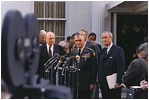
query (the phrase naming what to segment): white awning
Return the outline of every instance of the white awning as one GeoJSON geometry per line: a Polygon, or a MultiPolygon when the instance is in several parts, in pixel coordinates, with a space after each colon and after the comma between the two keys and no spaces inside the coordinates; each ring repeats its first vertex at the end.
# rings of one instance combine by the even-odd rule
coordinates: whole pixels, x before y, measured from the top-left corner
{"type": "Polygon", "coordinates": [[[107,10],[110,12],[117,12],[132,13],[148,13],[148,1],[118,1],[114,2],[112,1],[108,3],[107,6],[107,10]]]}

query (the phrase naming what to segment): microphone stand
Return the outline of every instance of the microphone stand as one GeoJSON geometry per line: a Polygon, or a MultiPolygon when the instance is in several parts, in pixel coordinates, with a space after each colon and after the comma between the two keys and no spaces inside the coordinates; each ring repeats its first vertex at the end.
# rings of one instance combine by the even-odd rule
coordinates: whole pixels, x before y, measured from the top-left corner
{"type": "Polygon", "coordinates": [[[48,64],[46,67],[45,72],[47,72],[48,73],[46,79],[50,80],[50,83],[53,84],[53,76],[52,78],[53,74],[53,64],[54,64],[58,61],[56,60],[54,61],[53,62],[48,64]],[[51,75],[50,76],[50,74],[51,74],[51,75]]]}
{"type": "Polygon", "coordinates": [[[77,71],[77,100],[79,97],[79,70],[80,72],[79,66],[80,60],[80,56],[77,55],[76,58],[77,63],[76,61],[77,71]]]}
{"type": "Polygon", "coordinates": [[[64,76],[65,74],[64,79],[64,85],[66,86],[67,74],[67,70],[66,70],[68,66],[66,65],[64,68],[65,73],[64,76]]]}
{"type": "MultiPolygon", "coordinates": [[[[74,73],[73,70],[72,72],[70,68],[69,74],[69,78],[71,77],[71,81],[70,79],[68,80],[71,82],[71,86],[69,82],[69,84],[72,92],[74,94],[75,91],[74,90],[75,83],[74,85],[75,82],[74,81],[75,75],[74,77],[74,73]]],[[[70,67],[74,68],[76,64],[75,63],[75,58],[72,63],[72,67],[71,65],[70,67]]]]}
{"type": "Polygon", "coordinates": [[[57,67],[56,76],[56,86],[59,86],[59,68],[58,68],[62,62],[62,59],[60,59],[55,67],[56,69],[57,67]]]}
{"type": "Polygon", "coordinates": [[[68,65],[70,64],[66,64],[64,67],[64,85],[67,86],[67,82],[68,78],[67,73],[68,65]]]}

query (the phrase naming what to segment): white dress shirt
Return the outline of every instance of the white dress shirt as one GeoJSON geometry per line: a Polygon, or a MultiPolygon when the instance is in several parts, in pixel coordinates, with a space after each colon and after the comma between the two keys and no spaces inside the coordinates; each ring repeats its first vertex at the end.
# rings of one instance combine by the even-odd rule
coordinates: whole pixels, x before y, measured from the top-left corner
{"type": "MultiPolygon", "coordinates": [[[[80,54],[81,55],[83,51],[85,46],[84,45],[81,49],[80,54]]],[[[79,47],[78,50],[79,52],[79,47]]]]}
{"type": "MultiPolygon", "coordinates": [[[[51,48],[51,52],[53,57],[54,46],[52,44],[51,48]]],[[[49,46],[46,42],[47,48],[47,49],[49,55],[49,46]]]]}
{"type": "Polygon", "coordinates": [[[107,48],[107,55],[110,50],[113,44],[112,42],[107,48]]]}

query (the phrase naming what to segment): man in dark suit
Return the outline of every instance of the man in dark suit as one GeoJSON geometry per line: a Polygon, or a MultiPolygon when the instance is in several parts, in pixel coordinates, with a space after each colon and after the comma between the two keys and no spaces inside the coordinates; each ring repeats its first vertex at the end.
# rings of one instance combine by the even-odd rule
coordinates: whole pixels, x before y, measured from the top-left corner
{"type": "Polygon", "coordinates": [[[41,30],[40,33],[40,38],[39,36],[40,40],[40,47],[44,42],[45,44],[46,38],[46,31],[45,30],[41,30]]]}
{"type": "MultiPolygon", "coordinates": [[[[92,90],[94,86],[93,86],[95,82],[96,78],[96,74],[95,71],[96,73],[95,57],[93,54],[93,50],[89,48],[84,45],[85,41],[84,36],[78,33],[79,34],[75,34],[74,40],[75,38],[75,45],[78,47],[76,48],[78,51],[78,55],[80,55],[79,70],[80,68],[78,79],[79,77],[79,98],[82,99],[89,99],[90,91],[91,90],[92,90]]],[[[75,81],[74,88],[74,95],[76,99],[76,95],[77,83],[76,78],[74,78],[74,83],[75,81]]]]}
{"type": "Polygon", "coordinates": [[[67,41],[69,45],[69,51],[71,51],[74,47],[74,40],[73,36],[68,36],[67,39],[67,41]]]}
{"type": "MultiPolygon", "coordinates": [[[[138,49],[137,56],[138,54],[138,59],[133,60],[130,64],[126,72],[123,76],[123,82],[127,87],[132,86],[140,86],[140,83],[147,81],[146,82],[148,81],[148,43],[145,43],[141,45],[138,49]]],[[[148,91],[143,89],[137,89],[134,94],[134,97],[132,98],[137,99],[147,99],[148,97],[148,91]]]]}
{"type": "Polygon", "coordinates": [[[88,37],[89,42],[91,42],[97,45],[99,49],[100,51],[101,49],[101,45],[97,43],[95,43],[96,39],[96,34],[93,32],[91,32],[88,37]]]}
{"type": "Polygon", "coordinates": [[[63,48],[59,45],[55,44],[55,34],[52,32],[47,32],[46,37],[46,42],[41,46],[40,47],[40,56],[39,65],[37,73],[42,76],[43,76],[44,72],[44,70],[43,66],[46,62],[47,60],[48,62],[48,58],[49,59],[56,53],[58,53],[60,55],[64,55],[65,54],[63,48]]]}
{"type": "MultiPolygon", "coordinates": [[[[113,37],[111,32],[106,31],[102,33],[102,42],[105,47],[101,52],[99,66],[99,81],[102,94],[102,98],[105,99],[113,99],[115,98],[120,99],[121,97],[121,91],[122,75],[124,74],[125,66],[124,53],[122,48],[117,46],[112,43],[112,39],[113,37]],[[106,77],[113,74],[115,73],[117,74],[115,79],[116,81],[115,85],[112,87],[115,87],[110,89],[108,84],[107,79],[106,77]]],[[[114,81],[114,78],[113,79],[114,81]]]]}

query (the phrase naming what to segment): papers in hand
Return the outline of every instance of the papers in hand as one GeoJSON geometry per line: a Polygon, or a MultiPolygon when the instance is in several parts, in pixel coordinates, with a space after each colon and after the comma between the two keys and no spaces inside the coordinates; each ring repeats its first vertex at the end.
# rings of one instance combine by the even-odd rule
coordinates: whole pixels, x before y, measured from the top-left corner
{"type": "Polygon", "coordinates": [[[141,86],[140,86],[130,86],[130,88],[135,88],[133,89],[142,88],[141,86]]]}
{"type": "Polygon", "coordinates": [[[115,88],[115,86],[117,78],[117,73],[114,73],[114,74],[106,76],[107,82],[110,90],[111,89],[115,88]]]}

